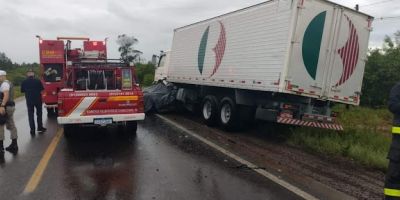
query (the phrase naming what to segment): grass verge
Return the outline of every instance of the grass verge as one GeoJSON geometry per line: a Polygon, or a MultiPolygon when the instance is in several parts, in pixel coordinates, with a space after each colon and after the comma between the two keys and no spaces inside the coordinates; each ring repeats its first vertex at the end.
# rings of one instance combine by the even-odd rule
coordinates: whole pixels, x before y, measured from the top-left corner
{"type": "Polygon", "coordinates": [[[392,115],[385,109],[374,109],[359,107],[354,107],[347,111],[344,106],[339,106],[334,108],[334,110],[341,113],[338,120],[344,127],[345,131],[339,132],[335,131],[303,127],[299,128],[293,128],[292,132],[289,136],[287,142],[289,145],[298,146],[306,149],[312,151],[328,155],[346,157],[368,167],[386,171],[388,162],[386,158],[391,141],[390,131],[392,115]]]}
{"type": "Polygon", "coordinates": [[[23,95],[20,90],[20,86],[14,86],[14,99],[18,98],[19,97],[23,96],[23,95]]]}

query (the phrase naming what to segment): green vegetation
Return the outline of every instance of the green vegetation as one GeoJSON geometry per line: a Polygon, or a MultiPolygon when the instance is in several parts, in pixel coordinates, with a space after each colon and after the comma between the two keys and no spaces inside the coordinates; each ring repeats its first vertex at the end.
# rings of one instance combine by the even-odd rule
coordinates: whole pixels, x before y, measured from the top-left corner
{"type": "Polygon", "coordinates": [[[400,81],[400,31],[397,31],[394,35],[393,39],[388,36],[387,35],[385,39],[383,49],[376,49],[370,50],[367,63],[366,62],[365,72],[362,91],[361,103],[363,106],[374,107],[381,107],[386,105],[391,87],[396,83],[400,81]]]}
{"type": "Polygon", "coordinates": [[[15,86],[14,89],[14,99],[15,99],[24,95],[25,94],[21,93],[20,88],[20,86],[15,86]]]}
{"type": "Polygon", "coordinates": [[[341,113],[338,120],[344,127],[345,131],[339,132],[335,131],[303,127],[291,129],[291,133],[286,142],[291,145],[302,147],[310,151],[331,156],[343,156],[369,167],[386,171],[388,162],[386,158],[391,140],[390,130],[391,126],[391,114],[385,109],[375,109],[356,107],[346,110],[344,106],[337,106],[334,110],[341,113]]]}
{"type": "Polygon", "coordinates": [[[145,86],[150,86],[153,82],[154,81],[155,69],[154,65],[150,64],[142,64],[138,63],[137,65],[136,63],[136,69],[135,67],[137,77],[139,81],[140,85],[145,86]]]}

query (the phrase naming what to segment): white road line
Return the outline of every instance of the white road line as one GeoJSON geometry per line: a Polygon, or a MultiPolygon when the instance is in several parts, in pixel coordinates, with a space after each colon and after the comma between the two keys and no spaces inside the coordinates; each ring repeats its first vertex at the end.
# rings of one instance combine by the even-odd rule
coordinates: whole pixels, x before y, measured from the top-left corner
{"type": "Polygon", "coordinates": [[[193,137],[199,140],[213,148],[226,155],[237,161],[242,164],[247,166],[252,169],[256,172],[263,176],[280,185],[288,190],[305,199],[310,200],[318,200],[318,198],[317,198],[295,186],[266,171],[266,170],[261,169],[257,169],[257,166],[250,162],[232,153],[227,150],[208,140],[203,137],[198,135],[192,131],[187,129],[186,128],[167,118],[158,114],[155,115],[168,123],[187,133],[193,137]]]}

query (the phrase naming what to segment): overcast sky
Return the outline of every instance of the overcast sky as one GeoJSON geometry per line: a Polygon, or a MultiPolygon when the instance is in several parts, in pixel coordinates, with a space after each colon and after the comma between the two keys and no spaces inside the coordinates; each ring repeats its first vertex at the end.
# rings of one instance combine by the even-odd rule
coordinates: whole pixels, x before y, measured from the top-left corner
{"type": "MultiPolygon", "coordinates": [[[[100,40],[109,37],[108,47],[109,57],[118,58],[116,38],[119,34],[133,35],[140,40],[136,48],[144,53],[143,58],[151,61],[151,55],[158,54],[160,50],[166,50],[170,48],[173,34],[173,29],[182,26],[262,2],[263,0],[144,0],[66,0],[0,0],[0,52],[4,52],[15,62],[38,62],[38,42],[34,35],[39,35],[46,39],[54,39],[58,36],[87,36],[93,39],[100,40]]],[[[375,17],[400,16],[400,0],[332,0],[335,2],[350,7],[360,4],[360,10],[375,17]]],[[[373,23],[374,29],[371,35],[370,47],[381,47],[384,35],[392,35],[396,30],[400,30],[400,18],[395,19],[377,20],[373,23]]]]}

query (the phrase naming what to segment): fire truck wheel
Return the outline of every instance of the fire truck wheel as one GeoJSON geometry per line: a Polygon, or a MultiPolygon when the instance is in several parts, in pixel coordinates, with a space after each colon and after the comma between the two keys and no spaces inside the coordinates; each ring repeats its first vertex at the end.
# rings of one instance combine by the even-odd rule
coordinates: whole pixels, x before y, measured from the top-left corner
{"type": "Polygon", "coordinates": [[[48,117],[57,117],[58,112],[57,109],[53,108],[47,108],[47,113],[48,117]]]}
{"type": "Polygon", "coordinates": [[[121,124],[117,127],[119,127],[118,130],[119,128],[119,133],[126,136],[132,136],[136,135],[137,127],[137,122],[135,121],[131,121],[129,122],[125,122],[121,124]]]}
{"type": "Polygon", "coordinates": [[[240,125],[239,124],[239,114],[237,110],[237,107],[234,101],[229,97],[226,97],[222,99],[220,105],[220,116],[219,114],[220,119],[220,123],[222,127],[224,130],[233,131],[237,129],[240,125]]]}
{"type": "Polygon", "coordinates": [[[204,121],[206,125],[211,126],[213,126],[217,124],[218,120],[218,101],[216,97],[211,95],[207,95],[203,100],[201,110],[202,116],[204,121]]]}
{"type": "Polygon", "coordinates": [[[135,121],[129,121],[131,122],[127,122],[126,125],[127,130],[129,134],[132,133],[132,134],[136,134],[137,130],[137,122],[135,121]]]}
{"type": "Polygon", "coordinates": [[[71,136],[75,129],[75,126],[71,124],[67,124],[65,125],[64,126],[64,136],[67,138],[71,138],[71,136]]]}

